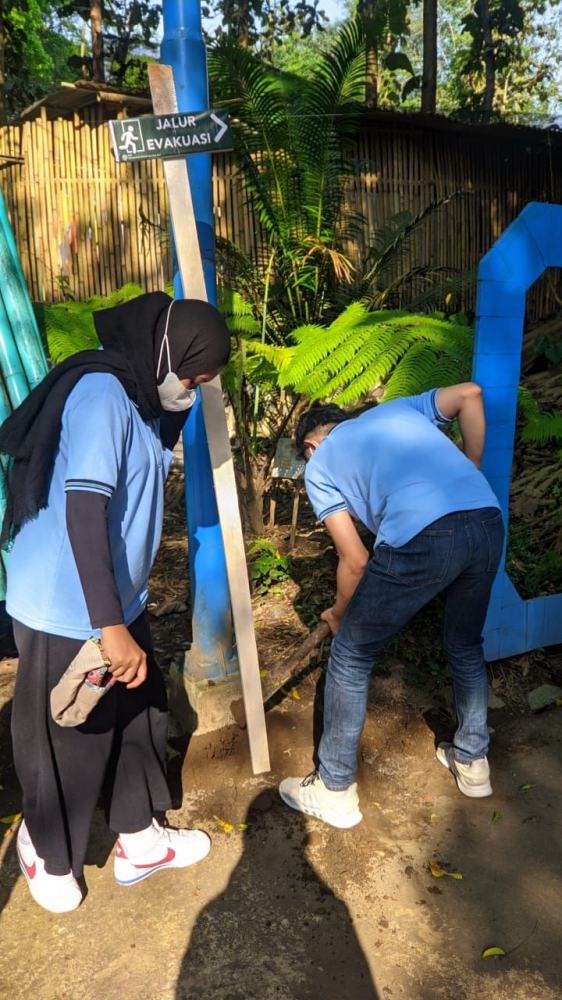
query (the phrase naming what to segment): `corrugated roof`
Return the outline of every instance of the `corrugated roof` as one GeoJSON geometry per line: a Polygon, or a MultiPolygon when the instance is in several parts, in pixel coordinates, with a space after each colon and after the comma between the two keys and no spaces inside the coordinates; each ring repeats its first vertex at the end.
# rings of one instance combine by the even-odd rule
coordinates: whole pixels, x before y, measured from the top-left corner
{"type": "Polygon", "coordinates": [[[46,109],[48,119],[69,117],[87,107],[100,106],[104,112],[103,117],[115,118],[119,111],[125,110],[129,116],[152,112],[152,102],[149,92],[132,91],[104,84],[95,83],[88,81],[79,81],[75,83],[62,83],[61,89],[50,94],[26,108],[18,117],[16,121],[30,121],[40,116],[42,108],[46,109]]]}

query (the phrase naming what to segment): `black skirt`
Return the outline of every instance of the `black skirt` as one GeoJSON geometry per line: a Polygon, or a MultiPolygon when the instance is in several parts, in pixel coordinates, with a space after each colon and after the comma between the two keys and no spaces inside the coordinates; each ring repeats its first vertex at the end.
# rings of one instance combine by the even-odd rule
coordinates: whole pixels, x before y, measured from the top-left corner
{"type": "Polygon", "coordinates": [[[150,826],[154,813],[170,809],[171,801],[165,773],[167,729],[167,700],[163,676],[154,656],[148,618],[143,614],[129,628],[131,635],[147,654],[148,672],[146,682],[129,691],[124,683],[116,682],[102,698],[85,723],[75,728],[63,728],[52,720],[50,708],[50,693],[82,645],[84,641],[38,632],[14,620],[14,634],[19,656],[12,716],[12,732],[15,768],[23,793],[23,812],[31,839],[49,874],[62,875],[72,870],[76,877],[81,877],[93,814],[103,787],[109,826],[116,833],[135,833],[150,826]]]}

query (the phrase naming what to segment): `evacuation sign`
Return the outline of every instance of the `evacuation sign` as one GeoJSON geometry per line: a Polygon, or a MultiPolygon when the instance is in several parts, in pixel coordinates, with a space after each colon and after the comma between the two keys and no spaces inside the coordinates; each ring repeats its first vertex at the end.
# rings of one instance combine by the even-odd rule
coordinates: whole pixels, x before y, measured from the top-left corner
{"type": "Polygon", "coordinates": [[[114,155],[118,163],[149,158],[182,157],[190,153],[210,153],[234,148],[227,111],[217,110],[210,110],[193,113],[178,113],[110,121],[109,125],[114,155]]]}

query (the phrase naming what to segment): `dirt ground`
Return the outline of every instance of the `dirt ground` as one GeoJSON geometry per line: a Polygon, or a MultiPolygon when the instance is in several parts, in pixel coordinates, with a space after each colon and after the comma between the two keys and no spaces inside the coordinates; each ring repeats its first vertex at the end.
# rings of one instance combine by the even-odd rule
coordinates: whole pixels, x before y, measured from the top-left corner
{"type": "MultiPolygon", "coordinates": [[[[280,779],[310,772],[319,731],[324,656],[266,715],[272,771],[253,776],[245,731],[234,725],[212,734],[183,738],[172,721],[169,739],[170,776],[176,808],[167,815],[172,826],[199,826],[212,836],[210,856],[191,870],[162,872],[127,889],[114,882],[111,860],[113,841],[101,811],[96,814],[85,877],[87,895],[78,912],[57,917],[33,904],[15,859],[15,838],[20,801],[9,745],[9,713],[17,660],[7,655],[0,663],[0,996],[18,1000],[292,1000],[561,1000],[562,992],[561,826],[562,709],[554,706],[534,715],[526,704],[525,689],[547,680],[560,683],[562,657],[557,649],[546,653],[542,665],[528,658],[490,668],[491,695],[503,699],[490,713],[493,798],[469,801],[458,793],[452,776],[434,759],[434,742],[451,731],[447,684],[419,687],[409,681],[408,667],[396,657],[374,679],[361,749],[358,779],[364,822],[349,831],[338,831],[288,809],[277,796],[280,779]],[[430,858],[463,878],[435,877],[428,868],[430,858]],[[503,957],[481,958],[483,950],[496,946],[506,951],[503,957]]],[[[298,588],[291,581],[272,600],[256,599],[257,640],[265,667],[285,652],[288,642],[307,632],[298,609],[305,589],[319,590],[314,568],[316,537],[302,538],[298,557],[309,564],[298,588]]],[[[177,532],[169,530],[155,572],[152,605],[187,599],[172,565],[186,556],[177,532]]],[[[156,643],[165,666],[186,646],[190,616],[177,610],[154,619],[156,643]]]]}
{"type": "MultiPolygon", "coordinates": [[[[178,808],[167,815],[172,825],[198,825],[211,835],[214,849],[206,860],[191,870],[162,872],[127,889],[114,883],[111,863],[112,839],[100,811],[96,818],[85,877],[88,895],[77,913],[51,916],[33,904],[15,858],[15,828],[5,824],[0,875],[0,995],[41,1000],[277,1000],[489,1000],[558,1000],[562,995],[562,937],[560,839],[562,807],[559,791],[562,754],[559,708],[498,721],[490,754],[495,794],[491,799],[469,800],[459,795],[452,778],[433,758],[433,718],[421,694],[404,685],[399,669],[375,681],[362,743],[359,782],[364,821],[351,831],[337,831],[283,806],[275,789],[281,778],[311,770],[317,670],[298,685],[299,701],[289,696],[267,714],[272,767],[270,774],[252,776],[245,732],[233,726],[213,734],[192,737],[188,747],[177,733],[170,738],[171,775],[178,808]],[[428,868],[429,858],[464,877],[433,877],[428,868]],[[483,949],[493,946],[503,947],[506,957],[481,959],[483,949]]],[[[3,780],[1,818],[18,811],[18,793],[7,744],[9,701],[1,711],[3,780]]],[[[0,666],[2,691],[10,691],[16,662],[5,659],[0,666]]]]}

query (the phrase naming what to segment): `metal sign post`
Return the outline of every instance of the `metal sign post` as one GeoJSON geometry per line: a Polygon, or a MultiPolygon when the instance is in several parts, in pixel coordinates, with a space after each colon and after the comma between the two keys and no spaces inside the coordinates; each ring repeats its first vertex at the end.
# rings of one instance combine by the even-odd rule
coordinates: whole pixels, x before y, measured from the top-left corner
{"type": "MultiPolygon", "coordinates": [[[[188,152],[210,152],[214,148],[231,148],[228,120],[224,112],[203,112],[192,115],[178,113],[172,68],[161,64],[150,64],[149,75],[154,107],[158,114],[144,119],[133,119],[133,132],[127,133],[128,120],[110,123],[114,149],[121,159],[140,159],[152,157],[175,157],[164,161],[164,165],[174,242],[184,296],[208,300],[188,174],[183,157],[188,152]],[[165,141],[183,137],[191,139],[189,144],[172,148],[165,141]],[[193,143],[194,135],[210,135],[211,141],[193,143]]],[[[220,379],[216,377],[213,381],[200,387],[204,417],[225,554],[227,572],[253,772],[260,773],[269,770],[270,766],[261,684],[245,552],[232,459],[220,379]]]]}

